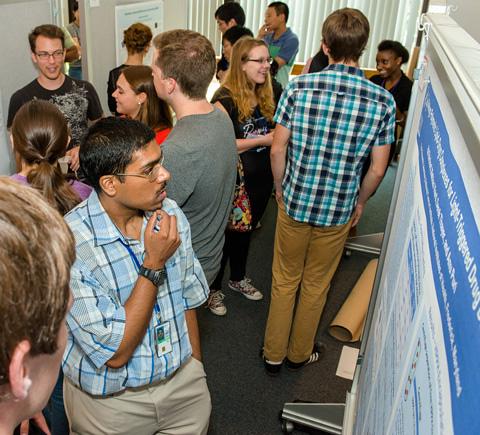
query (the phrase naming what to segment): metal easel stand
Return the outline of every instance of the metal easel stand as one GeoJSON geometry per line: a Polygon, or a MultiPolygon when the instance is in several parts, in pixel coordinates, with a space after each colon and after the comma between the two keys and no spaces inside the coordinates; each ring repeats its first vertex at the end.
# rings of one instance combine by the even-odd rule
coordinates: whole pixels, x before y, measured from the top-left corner
{"type": "Polygon", "coordinates": [[[351,237],[347,239],[344,249],[345,249],[345,253],[348,257],[352,251],[359,252],[374,254],[379,255],[381,251],[382,242],[384,233],[382,232],[380,233],[376,233],[360,236],[351,237]]]}
{"type": "Polygon", "coordinates": [[[285,403],[281,414],[282,424],[282,429],[284,433],[289,433],[293,431],[295,422],[300,425],[317,429],[333,434],[342,434],[343,423],[345,407],[344,403],[337,404],[333,403],[285,403]]]}

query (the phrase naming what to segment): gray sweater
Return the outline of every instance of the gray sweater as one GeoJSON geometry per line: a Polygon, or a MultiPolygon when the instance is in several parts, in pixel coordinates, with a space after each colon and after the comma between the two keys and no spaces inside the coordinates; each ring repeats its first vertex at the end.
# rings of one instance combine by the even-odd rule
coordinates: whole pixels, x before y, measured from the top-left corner
{"type": "Polygon", "coordinates": [[[167,187],[167,196],[176,201],[185,214],[191,226],[192,242],[193,248],[202,266],[209,284],[213,282],[219,269],[224,241],[224,232],[231,209],[236,177],[237,151],[234,130],[230,119],[219,109],[215,108],[208,114],[186,116],[179,120],[162,146],[165,157],[164,165],[171,174],[171,180],[167,187]]]}

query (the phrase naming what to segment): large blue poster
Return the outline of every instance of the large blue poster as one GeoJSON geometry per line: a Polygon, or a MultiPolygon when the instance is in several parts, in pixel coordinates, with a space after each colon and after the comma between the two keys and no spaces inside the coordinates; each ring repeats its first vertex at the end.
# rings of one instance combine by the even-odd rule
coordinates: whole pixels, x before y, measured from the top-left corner
{"type": "Polygon", "coordinates": [[[420,178],[427,223],[431,267],[442,324],[444,343],[448,366],[453,426],[456,434],[480,434],[480,393],[480,294],[478,261],[480,257],[480,237],[478,228],[462,176],[462,172],[453,153],[448,131],[432,85],[428,84],[417,137],[420,167],[420,178]]]}

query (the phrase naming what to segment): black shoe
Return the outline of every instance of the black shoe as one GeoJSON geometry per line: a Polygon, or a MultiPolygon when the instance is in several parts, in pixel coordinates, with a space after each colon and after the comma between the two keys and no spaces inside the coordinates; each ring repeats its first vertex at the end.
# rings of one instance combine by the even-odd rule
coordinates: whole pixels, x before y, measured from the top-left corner
{"type": "Polygon", "coordinates": [[[288,370],[292,371],[296,371],[308,365],[319,361],[325,352],[325,345],[322,343],[315,343],[311,354],[309,358],[302,362],[296,363],[292,362],[287,357],[286,362],[286,366],[288,370]]]}
{"type": "Polygon", "coordinates": [[[278,376],[282,367],[283,363],[271,364],[273,363],[268,362],[263,353],[263,347],[260,351],[260,357],[261,357],[264,364],[265,370],[268,375],[274,377],[278,376]]]}

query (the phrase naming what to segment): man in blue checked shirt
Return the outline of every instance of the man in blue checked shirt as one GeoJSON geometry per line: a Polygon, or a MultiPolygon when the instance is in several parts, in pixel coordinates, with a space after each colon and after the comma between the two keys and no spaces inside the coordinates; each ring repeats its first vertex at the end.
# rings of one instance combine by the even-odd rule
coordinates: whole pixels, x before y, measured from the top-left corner
{"type": "Polygon", "coordinates": [[[271,160],[278,210],[272,271],[272,298],[266,328],[263,354],[264,364],[268,374],[278,375],[284,361],[288,369],[296,370],[319,360],[324,348],[315,342],[316,333],[332,278],[340,260],[345,242],[351,227],[357,224],[366,202],[382,180],[387,166],[390,145],[394,139],[395,117],[395,102],[388,92],[366,80],[358,65],[358,60],[368,42],[369,24],[367,19],[359,10],[346,8],[335,11],[325,20],[322,30],[322,47],[330,62],[322,72],[300,76],[290,81],[283,93],[274,119],[277,124],[271,149],[271,160]],[[373,162],[360,186],[360,179],[363,162],[370,153],[373,162]]]}
{"type": "Polygon", "coordinates": [[[91,127],[81,148],[80,157],[88,182],[96,189],[89,198],[70,212],[65,218],[75,236],[77,258],[71,273],[71,286],[74,302],[67,319],[69,334],[63,362],[65,406],[72,434],[129,434],[180,433],[203,434],[207,433],[211,404],[205,374],[201,360],[200,342],[195,309],[206,301],[208,288],[203,271],[192,249],[189,224],[176,203],[166,197],[166,187],[171,174],[164,168],[162,151],[155,141],[155,134],[150,128],[136,121],[117,118],[105,118],[91,127]]]}

